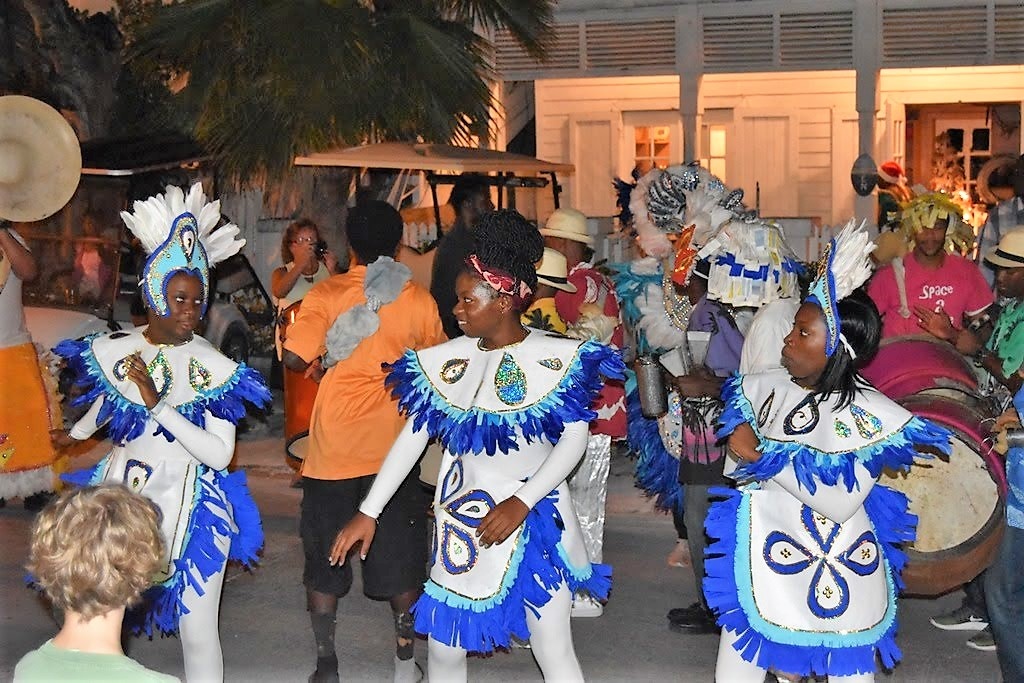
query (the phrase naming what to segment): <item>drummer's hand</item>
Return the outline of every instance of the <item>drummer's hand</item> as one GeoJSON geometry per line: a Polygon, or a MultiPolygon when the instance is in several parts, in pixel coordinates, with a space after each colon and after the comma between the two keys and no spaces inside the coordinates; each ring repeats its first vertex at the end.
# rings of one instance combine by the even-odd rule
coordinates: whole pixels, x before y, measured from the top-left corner
{"type": "Polygon", "coordinates": [[[921,306],[916,306],[914,310],[919,327],[938,338],[954,344],[957,336],[957,330],[953,327],[952,322],[949,316],[941,306],[934,310],[930,308],[921,306]]]}
{"type": "Polygon", "coordinates": [[[333,566],[340,566],[344,564],[349,553],[357,544],[361,544],[360,557],[365,561],[376,531],[378,521],[358,511],[355,516],[347,523],[337,535],[329,555],[329,563],[333,566]]]}
{"type": "Polygon", "coordinates": [[[741,460],[748,462],[756,462],[761,458],[761,453],[757,449],[760,444],[758,439],[752,428],[749,424],[744,423],[738,426],[728,438],[728,448],[741,460]]]}
{"type": "Polygon", "coordinates": [[[151,410],[156,406],[159,400],[159,396],[154,383],[146,365],[139,353],[134,353],[131,358],[126,376],[130,380],[138,387],[143,401],[146,407],[151,410]]]}
{"type": "Polygon", "coordinates": [[[500,544],[512,534],[525,520],[529,512],[527,505],[515,496],[511,496],[490,510],[483,519],[477,531],[477,536],[485,548],[495,544],[500,544]]]}
{"type": "Polygon", "coordinates": [[[326,372],[326,371],[323,367],[321,359],[319,357],[310,363],[304,372],[304,377],[310,379],[319,384],[326,372]]]}
{"type": "Polygon", "coordinates": [[[70,436],[66,430],[60,429],[54,429],[49,432],[51,443],[56,449],[61,450],[69,447],[78,441],[70,437],[70,436]]]}
{"type": "Polygon", "coordinates": [[[996,419],[991,431],[994,433],[999,432],[1005,429],[1017,428],[1021,428],[1021,420],[1015,408],[1010,407],[1000,415],[996,419]]]}

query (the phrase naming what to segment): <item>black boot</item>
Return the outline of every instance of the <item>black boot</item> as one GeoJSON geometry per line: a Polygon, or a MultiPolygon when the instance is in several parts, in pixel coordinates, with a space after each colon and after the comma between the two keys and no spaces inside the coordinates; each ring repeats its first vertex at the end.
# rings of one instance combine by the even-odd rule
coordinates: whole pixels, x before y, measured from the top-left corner
{"type": "Polygon", "coordinates": [[[676,632],[691,634],[709,634],[721,632],[713,615],[707,607],[698,602],[689,607],[671,611],[668,615],[669,629],[676,632]]]}

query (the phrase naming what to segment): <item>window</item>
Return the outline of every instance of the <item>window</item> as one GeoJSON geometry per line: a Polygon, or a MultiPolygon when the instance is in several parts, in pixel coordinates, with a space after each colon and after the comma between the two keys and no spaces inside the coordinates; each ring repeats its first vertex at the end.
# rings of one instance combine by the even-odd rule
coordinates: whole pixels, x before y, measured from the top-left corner
{"type": "Polygon", "coordinates": [[[708,144],[707,167],[710,172],[726,183],[726,160],[727,142],[726,129],[724,125],[712,125],[708,127],[708,144]]]}
{"type": "Polygon", "coordinates": [[[671,152],[671,126],[635,126],[634,165],[643,175],[655,167],[662,169],[666,168],[670,164],[671,152]]]}

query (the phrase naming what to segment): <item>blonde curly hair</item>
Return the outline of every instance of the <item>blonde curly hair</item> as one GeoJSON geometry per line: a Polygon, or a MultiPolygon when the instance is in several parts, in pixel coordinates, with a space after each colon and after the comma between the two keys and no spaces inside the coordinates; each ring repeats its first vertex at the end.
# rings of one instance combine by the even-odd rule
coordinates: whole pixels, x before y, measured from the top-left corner
{"type": "Polygon", "coordinates": [[[66,493],[40,513],[33,526],[28,570],[55,606],[65,611],[78,613],[85,621],[118,608],[135,604],[143,591],[149,587],[162,559],[164,546],[159,527],[159,510],[151,501],[118,483],[80,488],[66,493]]]}

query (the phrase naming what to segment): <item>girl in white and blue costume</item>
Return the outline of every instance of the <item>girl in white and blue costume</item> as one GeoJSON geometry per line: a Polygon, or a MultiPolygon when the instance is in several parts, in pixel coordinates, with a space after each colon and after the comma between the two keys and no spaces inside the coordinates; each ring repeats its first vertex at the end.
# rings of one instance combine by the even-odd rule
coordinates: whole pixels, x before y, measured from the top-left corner
{"type": "Polygon", "coordinates": [[[237,226],[228,224],[212,234],[220,216],[218,202],[207,203],[198,182],[185,197],[179,188],[168,187],[166,193],[134,204],[134,213],[121,215],[149,254],[140,285],[151,321],[148,328],[103,334],[62,342],[55,350],[64,357],[83,393],[72,404],[91,406],[68,434],[56,433],[54,441],[85,440],[105,425],[114,448],[96,467],[67,477],[77,483],[119,482],[153,500],[160,509],[166,553],[154,586],[146,592],[142,605],[125,618],[136,633],[180,634],[188,680],[222,680],[223,666],[218,630],[220,594],[227,560],[253,564],[264,541],[258,510],[247,489],[244,472],[226,472],[234,451],[236,423],[246,414],[246,403],[263,407],[272,397],[258,371],[230,360],[192,330],[210,298],[209,267],[241,249],[237,226]],[[188,281],[197,299],[187,314],[178,287],[188,281]],[[168,327],[181,338],[171,344],[159,334],[168,327]]]}
{"type": "Polygon", "coordinates": [[[589,423],[596,417],[590,406],[604,376],[622,378],[623,364],[616,350],[592,341],[580,341],[521,327],[518,316],[528,303],[536,282],[532,264],[541,258],[543,243],[538,232],[514,211],[499,211],[485,216],[475,230],[478,249],[456,281],[458,300],[454,313],[466,336],[418,352],[410,351],[393,365],[388,380],[408,420],[355,518],[339,535],[331,557],[340,562],[355,543],[372,541],[373,522],[432,437],[445,447],[434,501],[435,529],[429,578],[414,609],[416,631],[428,636],[429,677],[437,681],[466,680],[466,652],[488,653],[511,645],[514,638],[528,641],[546,680],[571,681],[583,680],[571,641],[569,613],[573,592],[583,592],[603,601],[610,590],[610,566],[590,562],[565,480],[586,451],[589,423]]]}
{"type": "Polygon", "coordinates": [[[782,361],[786,369],[733,377],[722,391],[726,406],[718,433],[741,463],[731,475],[739,481],[738,490],[714,490],[725,499],[713,504],[706,521],[707,534],[714,540],[706,563],[705,594],[722,630],[716,673],[717,681],[762,681],[767,669],[791,675],[862,681],[873,681],[878,659],[889,670],[901,659],[896,642],[896,601],[906,557],[899,546],[915,539],[916,518],[909,513],[906,496],[876,482],[883,468],[906,472],[923,447],[949,453],[949,432],[910,414],[861,380],[854,369],[877,350],[881,323],[874,305],[861,292],[840,302],[862,284],[870,272],[866,257],[871,248],[866,233],[849,224],[829,246],[818,265],[818,275],[785,341],[782,361]]]}

